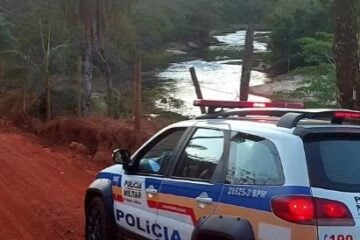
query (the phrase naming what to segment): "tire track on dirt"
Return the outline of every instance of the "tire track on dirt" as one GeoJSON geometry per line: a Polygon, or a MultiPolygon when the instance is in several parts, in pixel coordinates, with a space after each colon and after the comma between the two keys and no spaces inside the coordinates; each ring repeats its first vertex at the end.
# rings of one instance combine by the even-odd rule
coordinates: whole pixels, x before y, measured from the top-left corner
{"type": "Polygon", "coordinates": [[[84,158],[66,149],[57,148],[51,149],[43,147],[36,138],[15,133],[0,133],[0,239],[9,240],[66,240],[74,240],[83,239],[83,202],[84,192],[98,170],[103,167],[93,163],[84,158]]]}

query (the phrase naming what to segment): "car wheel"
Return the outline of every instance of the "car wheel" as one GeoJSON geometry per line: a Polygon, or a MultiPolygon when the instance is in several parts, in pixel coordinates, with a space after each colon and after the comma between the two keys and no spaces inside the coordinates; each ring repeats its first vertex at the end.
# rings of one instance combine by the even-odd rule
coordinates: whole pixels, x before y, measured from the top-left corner
{"type": "Polygon", "coordinates": [[[116,239],[115,234],[114,227],[110,221],[109,216],[110,216],[107,212],[104,204],[101,198],[95,197],[90,200],[87,211],[86,216],[86,240],[112,240],[116,239]]]}

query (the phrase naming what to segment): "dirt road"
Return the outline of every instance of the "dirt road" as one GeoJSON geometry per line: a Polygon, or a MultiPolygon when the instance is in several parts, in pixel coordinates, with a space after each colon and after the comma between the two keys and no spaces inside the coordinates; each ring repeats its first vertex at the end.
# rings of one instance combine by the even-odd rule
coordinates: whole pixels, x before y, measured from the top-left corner
{"type": "Polygon", "coordinates": [[[0,240],[74,240],[83,239],[83,200],[84,192],[98,170],[103,167],[96,164],[91,165],[88,160],[68,150],[59,148],[46,148],[34,137],[21,134],[0,132],[0,240]]]}

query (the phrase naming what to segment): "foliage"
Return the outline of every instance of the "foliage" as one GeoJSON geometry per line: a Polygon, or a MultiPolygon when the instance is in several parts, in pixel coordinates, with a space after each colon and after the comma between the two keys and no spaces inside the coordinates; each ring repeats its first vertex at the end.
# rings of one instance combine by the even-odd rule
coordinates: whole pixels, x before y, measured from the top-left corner
{"type": "MultiPolygon", "coordinates": [[[[38,106],[32,111],[43,115],[45,107],[46,90],[50,89],[52,100],[52,116],[76,113],[79,90],[79,64],[82,63],[82,76],[88,75],[94,79],[93,88],[90,92],[93,110],[104,113],[104,106],[115,117],[125,116],[131,113],[131,97],[131,84],[126,83],[132,79],[133,72],[132,67],[136,57],[141,55],[143,59],[143,70],[152,71],[173,59],[163,52],[169,42],[183,42],[194,41],[200,45],[206,44],[212,31],[234,24],[246,24],[250,22],[262,23],[267,9],[276,0],[195,0],[191,1],[177,0],[23,0],[0,0],[0,82],[2,90],[21,89],[22,94],[36,94],[38,106]],[[93,51],[91,55],[84,54],[90,46],[93,51]],[[112,95],[107,101],[104,92],[112,95]],[[84,67],[90,60],[92,67],[84,67]],[[50,82],[50,88],[47,88],[46,82],[50,82]]],[[[85,83],[82,90],[83,95],[87,94],[85,83]]]]}
{"type": "Polygon", "coordinates": [[[222,18],[225,19],[227,23],[232,23],[234,24],[239,23],[246,24],[253,23],[262,25],[266,23],[266,18],[265,18],[272,7],[276,4],[277,0],[243,0],[241,1],[237,0],[222,0],[220,9],[223,9],[222,14],[222,18]]]}
{"type": "Polygon", "coordinates": [[[0,15],[0,51],[8,50],[13,49],[14,37],[10,29],[11,28],[10,24],[4,15],[0,15]]]}
{"type": "Polygon", "coordinates": [[[302,53],[300,54],[303,56],[305,64],[313,65],[320,64],[324,62],[328,63],[333,64],[334,60],[333,59],[332,47],[333,43],[333,34],[325,33],[321,32],[316,34],[313,38],[308,37],[299,39],[298,42],[302,49],[302,53]]]}
{"type": "Polygon", "coordinates": [[[311,105],[313,107],[336,106],[338,97],[337,91],[335,71],[332,49],[333,35],[326,33],[317,33],[314,38],[304,38],[297,40],[301,48],[301,53],[307,66],[297,68],[293,73],[301,75],[306,78],[305,79],[306,86],[299,88],[295,94],[299,97],[305,97],[309,99],[317,99],[317,105],[314,101],[311,105]]]}
{"type": "Polygon", "coordinates": [[[295,94],[299,97],[307,99],[315,99],[318,103],[317,107],[332,106],[337,106],[337,91],[335,74],[335,70],[333,65],[326,63],[322,63],[316,66],[311,66],[299,68],[292,73],[301,74],[305,79],[305,86],[297,89],[295,94]]]}
{"type": "Polygon", "coordinates": [[[298,40],[307,37],[314,37],[319,32],[331,32],[330,9],[330,4],[328,1],[314,0],[278,0],[275,8],[269,15],[269,27],[272,31],[270,40],[269,49],[271,50],[270,59],[274,73],[278,74],[287,72],[298,67],[306,65],[304,57],[301,53],[301,42],[298,40]]]}
{"type": "MultiPolygon", "coordinates": [[[[25,94],[36,95],[38,100],[33,112],[43,114],[46,92],[46,80],[50,78],[51,86],[53,116],[75,114],[79,91],[84,94],[84,89],[79,89],[78,81],[85,72],[86,51],[89,46],[95,49],[90,60],[93,74],[92,105],[94,112],[119,117],[131,115],[133,63],[141,55],[144,71],[155,72],[157,68],[162,67],[174,59],[163,52],[173,42],[181,42],[184,47],[191,41],[202,47],[206,47],[212,32],[234,26],[238,29],[252,23],[262,26],[268,23],[268,28],[272,32],[269,46],[271,51],[269,58],[275,73],[283,73],[295,69],[311,74],[311,78],[322,79],[321,83],[311,79],[315,92],[324,92],[334,94],[333,85],[333,58],[331,50],[332,40],[330,18],[330,2],[322,0],[147,0],[0,0],[0,80],[1,90],[16,90],[25,94]],[[79,63],[83,67],[79,73],[79,63]],[[112,80],[111,85],[106,80],[112,80]]],[[[225,55],[235,58],[241,58],[243,53],[242,49],[224,49],[205,53],[207,59],[214,59],[214,54],[218,56],[225,55]]],[[[145,96],[147,102],[152,102],[151,97],[145,96]]],[[[328,95],[324,99],[332,98],[328,95]]]]}

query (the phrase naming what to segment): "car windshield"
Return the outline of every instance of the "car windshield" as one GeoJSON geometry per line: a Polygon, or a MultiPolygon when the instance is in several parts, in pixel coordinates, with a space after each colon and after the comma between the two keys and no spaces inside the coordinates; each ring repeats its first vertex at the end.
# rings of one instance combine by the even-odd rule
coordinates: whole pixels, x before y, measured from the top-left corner
{"type": "Polygon", "coordinates": [[[338,137],[334,138],[327,137],[308,140],[306,143],[306,151],[311,182],[312,186],[334,190],[355,192],[360,191],[360,176],[359,172],[360,166],[360,138],[346,137],[338,137]]]}

